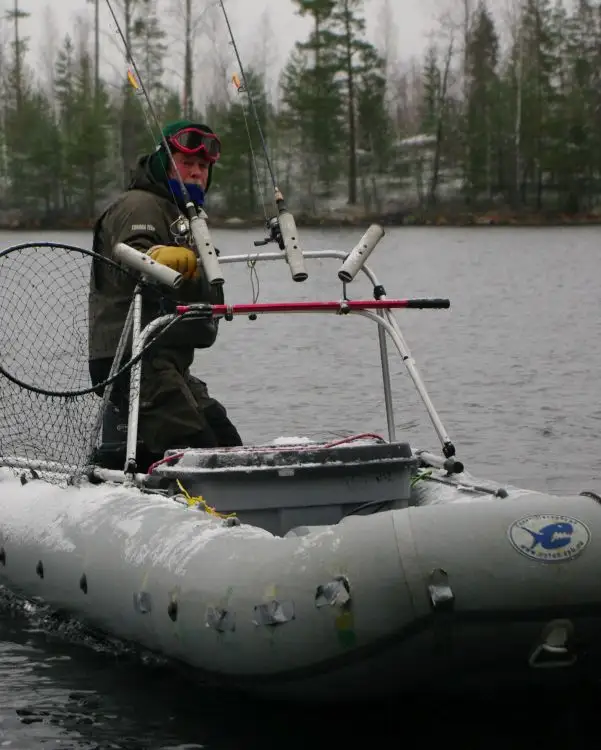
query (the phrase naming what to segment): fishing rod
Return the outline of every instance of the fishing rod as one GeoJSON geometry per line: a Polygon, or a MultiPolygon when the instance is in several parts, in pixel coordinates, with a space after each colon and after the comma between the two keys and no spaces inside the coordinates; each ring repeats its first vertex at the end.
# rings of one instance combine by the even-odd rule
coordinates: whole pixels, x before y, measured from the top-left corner
{"type": "Polygon", "coordinates": [[[161,127],[160,122],[138,69],[132,52],[115,13],[111,0],[106,0],[107,5],[125,49],[128,60],[134,70],[139,87],[144,97],[151,117],[160,132],[161,141],[179,185],[184,201],[190,229],[198,254],[208,280],[211,285],[220,286],[224,283],[216,250],[212,242],[206,219],[207,215],[203,208],[198,210],[190,196],[161,127]]]}
{"type": "MultiPolygon", "coordinates": [[[[240,71],[242,81],[250,106],[252,114],[259,136],[262,149],[274,192],[274,198],[278,216],[267,219],[266,225],[269,235],[266,239],[254,242],[255,246],[266,244],[273,241],[277,243],[281,250],[285,252],[293,280],[298,282],[305,281],[308,277],[305,267],[303,255],[293,214],[287,208],[282,194],[278,186],[253,96],[250,89],[227,12],[223,0],[219,0],[219,4],[223,13],[231,42],[240,71]]],[[[240,92],[241,87],[237,86],[240,92]]]]}

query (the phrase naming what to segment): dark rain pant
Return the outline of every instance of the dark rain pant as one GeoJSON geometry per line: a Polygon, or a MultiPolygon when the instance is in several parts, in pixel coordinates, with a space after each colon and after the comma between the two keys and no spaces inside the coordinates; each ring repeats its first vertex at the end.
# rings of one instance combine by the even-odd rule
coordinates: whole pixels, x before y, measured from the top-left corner
{"type": "Polygon", "coordinates": [[[220,402],[209,396],[206,384],[189,373],[194,354],[194,350],[162,348],[152,352],[147,361],[143,359],[139,419],[139,437],[152,453],[162,453],[169,448],[192,447],[196,448],[211,447],[224,447],[241,445],[242,441],[235,427],[229,419],[225,408],[220,402]]]}
{"type": "MultiPolygon", "coordinates": [[[[161,455],[168,449],[190,447],[194,448],[223,447],[242,445],[242,441],[236,428],[229,419],[225,408],[220,402],[209,395],[206,384],[190,374],[189,369],[194,357],[194,349],[153,347],[142,360],[138,436],[149,453],[161,455]]],[[[110,400],[118,407],[122,420],[127,421],[128,403],[127,395],[129,376],[129,370],[123,382],[115,381],[110,400]]],[[[98,360],[89,364],[93,385],[106,379],[111,365],[110,360],[98,360]],[[107,363],[100,369],[99,362],[107,363]]]]}

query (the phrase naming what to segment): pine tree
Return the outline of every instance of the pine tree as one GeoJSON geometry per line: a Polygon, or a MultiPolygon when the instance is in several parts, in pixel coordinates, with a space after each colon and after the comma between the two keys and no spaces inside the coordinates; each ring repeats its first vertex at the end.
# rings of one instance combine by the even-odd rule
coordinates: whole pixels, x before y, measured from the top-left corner
{"type": "Polygon", "coordinates": [[[497,71],[499,43],[493,19],[483,1],[481,0],[475,13],[468,34],[468,42],[466,51],[467,105],[465,134],[468,146],[465,172],[468,194],[472,199],[485,192],[490,199],[493,194],[493,187],[498,169],[495,163],[495,145],[498,141],[497,119],[498,109],[499,85],[497,71]]]}

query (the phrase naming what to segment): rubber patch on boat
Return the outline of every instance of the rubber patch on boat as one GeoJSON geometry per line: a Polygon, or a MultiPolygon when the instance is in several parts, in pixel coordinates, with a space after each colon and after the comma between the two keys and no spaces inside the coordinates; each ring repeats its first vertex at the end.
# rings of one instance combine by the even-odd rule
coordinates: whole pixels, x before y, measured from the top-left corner
{"type": "Polygon", "coordinates": [[[206,612],[206,626],[212,628],[221,633],[229,631],[235,631],[236,627],[235,613],[225,608],[209,606],[206,612]]]}
{"type": "Polygon", "coordinates": [[[334,579],[325,584],[317,586],[315,594],[315,606],[319,608],[327,605],[343,607],[349,603],[351,599],[350,590],[350,585],[346,576],[336,576],[334,579]]]}
{"type": "Polygon", "coordinates": [[[293,601],[283,601],[274,600],[254,606],[254,612],[253,623],[257,626],[277,626],[282,625],[295,619],[295,610],[293,601]]]}

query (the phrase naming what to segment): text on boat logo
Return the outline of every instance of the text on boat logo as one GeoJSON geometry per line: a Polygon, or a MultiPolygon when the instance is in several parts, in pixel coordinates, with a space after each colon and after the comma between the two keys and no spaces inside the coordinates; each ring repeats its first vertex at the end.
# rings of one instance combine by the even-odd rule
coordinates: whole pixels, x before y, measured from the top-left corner
{"type": "Polygon", "coordinates": [[[509,528],[508,533],[510,541],[517,550],[531,559],[546,562],[559,562],[573,559],[582,552],[590,540],[590,532],[587,526],[577,519],[557,514],[538,514],[525,517],[514,522],[509,528]]]}

